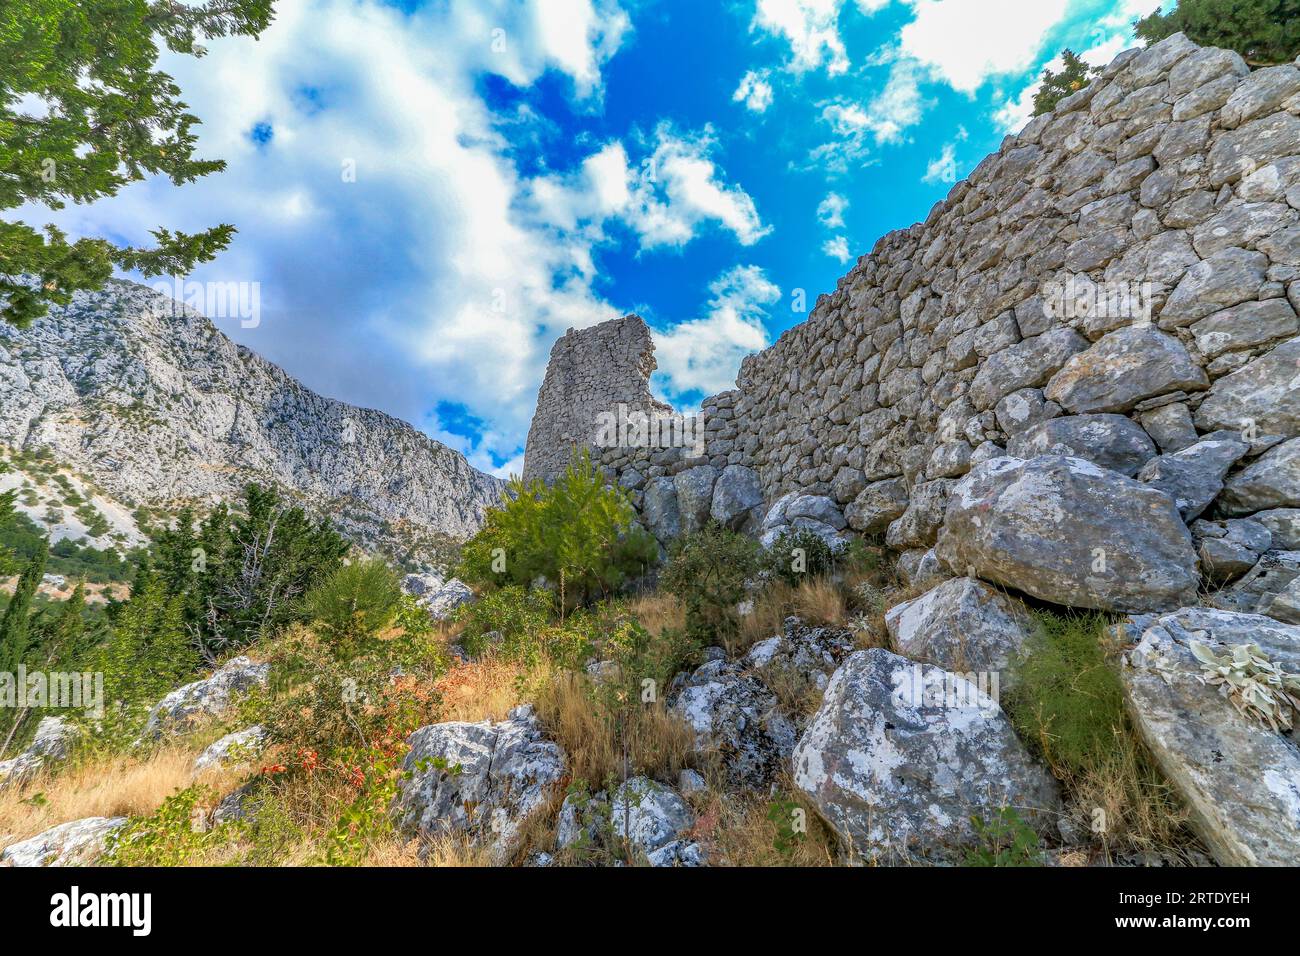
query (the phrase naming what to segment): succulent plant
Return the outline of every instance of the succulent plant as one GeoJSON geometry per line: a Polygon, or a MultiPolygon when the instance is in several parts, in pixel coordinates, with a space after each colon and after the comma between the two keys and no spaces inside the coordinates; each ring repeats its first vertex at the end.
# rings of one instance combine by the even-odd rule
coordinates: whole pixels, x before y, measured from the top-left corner
{"type": "Polygon", "coordinates": [[[1218,655],[1206,644],[1193,640],[1189,649],[1202,665],[1203,673],[1197,677],[1205,684],[1218,687],[1220,692],[1230,700],[1239,712],[1258,720],[1276,731],[1290,730],[1293,725],[1293,715],[1300,707],[1300,675],[1283,670],[1280,664],[1271,661],[1261,648],[1254,644],[1235,645],[1226,653],[1218,655]]]}

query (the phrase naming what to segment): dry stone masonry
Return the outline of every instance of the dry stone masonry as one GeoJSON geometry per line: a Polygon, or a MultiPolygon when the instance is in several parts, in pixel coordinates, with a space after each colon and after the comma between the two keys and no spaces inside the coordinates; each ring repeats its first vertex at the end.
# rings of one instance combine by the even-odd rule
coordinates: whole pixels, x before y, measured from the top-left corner
{"type": "MultiPolygon", "coordinates": [[[[628,488],[645,524],[663,543],[714,518],[771,546],[784,530],[809,529],[837,546],[852,534],[879,536],[898,555],[897,572],[918,596],[885,611],[893,648],[828,654],[800,669],[829,677],[820,709],[800,727],[776,709],[758,661],[715,658],[677,682],[671,705],[696,729],[698,746],[729,755],[734,783],[758,788],[785,770],[853,854],[882,861],[960,859],[976,840],[969,819],[1013,805],[1034,828],[1049,835],[1062,805],[1054,781],[1022,746],[983,677],[1010,677],[1012,659],[1030,651],[1034,603],[1121,613],[1122,685],[1135,728],[1190,811],[1190,824],[1220,864],[1300,864],[1300,754],[1292,731],[1263,725],[1210,681],[1198,655],[1248,652],[1291,675],[1300,671],[1300,75],[1295,63],[1252,71],[1236,52],[1199,47],[1180,34],[1119,56],[1091,83],[1007,139],[917,225],[885,235],[814,309],[808,320],[742,363],[735,388],[703,402],[703,445],[647,449],[623,443],[595,447],[610,480],[628,488]],[[964,706],[929,701],[933,689],[966,698],[964,706]]],[[[546,381],[595,381],[565,366],[578,352],[558,347],[546,381]]],[[[533,435],[563,431],[545,386],[533,435]]],[[[632,318],[575,334],[597,341],[642,325],[632,318]]],[[[626,393],[583,394],[584,415],[608,409],[626,393]]],[[[551,455],[529,442],[530,460],[551,455]]]]}
{"type": "MultiPolygon", "coordinates": [[[[735,389],[704,400],[702,448],[596,448],[612,479],[630,489],[647,525],[664,542],[712,517],[757,535],[803,523],[830,537],[850,532],[881,534],[915,568],[930,551],[948,574],[973,575],[1057,604],[1125,611],[1174,610],[1194,597],[1203,575],[1226,584],[1292,537],[1300,495],[1300,72],[1294,64],[1253,71],[1234,52],[1200,47],[1178,35],[1117,57],[1094,82],[1007,139],[917,225],[885,235],[814,309],[808,320],[742,363],[735,389]],[[785,517],[793,500],[806,515],[785,517]]],[[[557,344],[530,437],[528,467],[540,472],[559,450],[539,447],[542,435],[574,436],[559,383],[574,382],[584,423],[634,392],[645,403],[644,376],[600,396],[591,390],[608,373],[574,364],[626,340],[650,342],[638,318],[628,318],[567,336],[557,344]]],[[[653,367],[649,353],[637,353],[636,369],[653,367]]]]}

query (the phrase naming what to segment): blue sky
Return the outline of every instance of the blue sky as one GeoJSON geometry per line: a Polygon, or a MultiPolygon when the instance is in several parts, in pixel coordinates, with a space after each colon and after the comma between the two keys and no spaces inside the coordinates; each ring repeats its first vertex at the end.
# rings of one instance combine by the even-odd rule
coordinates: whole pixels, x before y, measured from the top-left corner
{"type": "Polygon", "coordinates": [[[142,243],[157,225],[192,231],[225,220],[240,230],[227,252],[189,277],[202,282],[259,282],[263,312],[255,328],[215,316],[219,328],[325,394],[392,413],[466,453],[477,467],[503,474],[516,470],[550,346],[565,330],[635,311],[652,324],[657,344],[656,392],[682,408],[732,384],[742,356],[775,341],[885,232],[913,224],[1009,132],[1024,124],[1037,75],[1067,45],[1099,64],[1132,43],[1130,22],[1159,4],[1150,0],[456,0],[279,0],[276,21],[260,40],[214,40],[207,57],[165,59],[201,120],[200,154],[227,159],[228,170],[179,189],[157,179],[133,184],[113,199],[52,214],[26,209],[30,221],[55,220],[71,231],[142,243]]]}

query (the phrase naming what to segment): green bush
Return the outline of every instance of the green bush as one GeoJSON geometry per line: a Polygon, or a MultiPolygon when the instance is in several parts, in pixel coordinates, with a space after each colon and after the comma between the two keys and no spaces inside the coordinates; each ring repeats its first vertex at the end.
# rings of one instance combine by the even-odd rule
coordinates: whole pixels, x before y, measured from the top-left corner
{"type": "Polygon", "coordinates": [[[831,574],[842,562],[843,556],[834,551],[824,539],[810,529],[796,529],[781,533],[766,554],[765,567],[773,577],[795,587],[809,578],[831,574]]]}
{"type": "Polygon", "coordinates": [[[306,609],[318,634],[333,644],[336,655],[346,660],[358,653],[366,643],[394,623],[402,607],[403,595],[399,576],[381,559],[366,559],[340,567],[309,592],[305,601],[306,609]]]}
{"type": "Polygon", "coordinates": [[[608,486],[586,451],[576,455],[564,474],[549,487],[539,481],[526,483],[516,478],[509,484],[509,499],[501,507],[488,510],[484,528],[463,546],[457,577],[482,589],[511,585],[529,586],[540,578],[558,587],[564,608],[576,607],[618,591],[629,579],[645,573],[657,559],[659,549],[653,537],[636,523],[634,511],[623,489],[608,486]]]}
{"type": "Polygon", "coordinates": [[[1295,0],[1180,0],[1166,14],[1163,7],[1135,23],[1135,31],[1138,38],[1151,44],[1180,31],[1200,46],[1212,46],[1235,50],[1253,67],[1282,64],[1292,60],[1300,53],[1300,3],[1295,0]]]}
{"type": "Polygon", "coordinates": [[[746,582],[757,574],[762,564],[761,550],[753,539],[729,530],[715,522],[710,522],[701,531],[680,537],[674,544],[668,563],[660,577],[660,587],[678,596],[685,606],[686,626],[690,638],[704,645],[731,642],[740,627],[736,606],[746,598],[746,582]]]}
{"type": "Polygon", "coordinates": [[[463,605],[457,609],[455,620],[464,625],[461,642],[467,652],[477,657],[494,646],[488,635],[500,634],[500,643],[495,645],[498,652],[511,657],[527,656],[541,647],[543,633],[551,622],[554,608],[554,598],[550,592],[541,588],[530,588],[512,584],[485,593],[479,601],[463,605]]]}
{"type": "Polygon", "coordinates": [[[1039,630],[1025,645],[1023,656],[1017,664],[1014,688],[1007,696],[1011,719],[1023,738],[1036,744],[1059,775],[1066,776],[1085,772],[1094,766],[1098,758],[1111,753],[1115,735],[1127,726],[1119,676],[1106,660],[1102,639],[1109,621],[1100,613],[1072,613],[1064,615],[1038,611],[1035,615],[1039,630]]]}

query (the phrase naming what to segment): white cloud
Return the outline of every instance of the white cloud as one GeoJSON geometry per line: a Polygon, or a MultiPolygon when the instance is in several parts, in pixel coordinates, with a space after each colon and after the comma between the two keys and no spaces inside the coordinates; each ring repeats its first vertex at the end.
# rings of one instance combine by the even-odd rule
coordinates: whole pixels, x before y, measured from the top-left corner
{"type": "Polygon", "coordinates": [[[752,245],[772,230],[763,224],[753,200],[740,186],[727,184],[712,157],[716,144],[711,128],[693,134],[679,133],[670,123],[661,123],[656,129],[640,162],[634,165],[622,143],[611,142],[586,159],[573,174],[540,177],[529,183],[529,205],[539,222],[592,244],[604,240],[606,224],[620,221],[636,233],[641,250],[684,246],[711,222],[731,232],[742,245],[752,245]]]}
{"type": "Polygon", "coordinates": [[[823,252],[828,256],[836,259],[842,263],[846,263],[853,258],[849,250],[846,237],[842,236],[835,236],[824,243],[822,247],[823,252]]]}
{"type": "Polygon", "coordinates": [[[746,355],[766,348],[770,341],[762,322],[766,308],[780,299],[781,291],[758,266],[736,266],[710,283],[708,310],[704,317],[681,323],[669,329],[653,332],[658,366],[656,382],[672,395],[697,391],[707,395],[732,388],[741,361],[746,355]]]}
{"type": "Polygon", "coordinates": [[[920,122],[928,105],[920,90],[921,75],[914,62],[903,60],[892,64],[886,84],[875,97],[865,103],[841,98],[822,104],[820,119],[831,127],[837,139],[817,147],[811,153],[812,160],[833,172],[844,172],[853,164],[863,160],[870,154],[872,142],[877,145],[901,142],[907,129],[920,122]]]}
{"type": "Polygon", "coordinates": [[[903,27],[900,35],[899,54],[913,59],[958,91],[972,94],[991,76],[1022,72],[1031,67],[1051,28],[1062,20],[1070,0],[908,0],[915,12],[915,19],[903,27]]]}
{"type": "Polygon", "coordinates": [[[929,184],[943,183],[951,184],[956,182],[957,175],[954,144],[948,143],[943,146],[940,156],[930,161],[922,181],[929,184]]]}
{"type": "Polygon", "coordinates": [[[842,228],[844,224],[843,214],[849,206],[849,201],[841,194],[830,192],[817,207],[816,214],[819,221],[828,228],[842,228]]]}
{"type": "MultiPolygon", "coordinates": [[[[506,152],[496,117],[480,96],[478,82],[487,71],[526,87],[550,70],[569,79],[577,109],[596,103],[602,94],[601,69],[628,33],[628,18],[613,0],[557,0],[523,5],[512,0],[470,0],[431,5],[409,14],[373,0],[318,0],[277,6],[276,20],[259,41],[243,38],[216,40],[203,60],[165,54],[160,67],[174,76],[200,118],[198,155],[225,157],[228,169],[178,189],[159,177],[130,185],[115,198],[60,211],[22,210],[32,222],[55,220],[75,235],[109,235],[144,244],[157,225],[190,231],[228,220],[240,228],[230,249],[192,275],[199,281],[259,281],[263,318],[256,330],[218,321],[220,328],[325,393],[401,416],[469,453],[480,465],[515,454],[525,433],[551,342],[567,328],[587,326],[620,313],[592,290],[594,233],[579,220],[633,203],[625,155],[613,144],[592,155],[577,174],[587,195],[573,201],[570,221],[554,226],[520,204],[533,191],[506,152]],[[481,439],[454,436],[433,410],[446,401],[487,422],[481,439]],[[269,123],[273,137],[259,148],[247,134],[256,123],[269,123]],[[355,182],[341,175],[351,165],[355,182]]],[[[688,150],[666,163],[667,210],[690,219],[723,218],[750,239],[758,228],[750,201],[693,168],[688,150]]]]}
{"type": "Polygon", "coordinates": [[[850,66],[843,42],[838,31],[838,20],[843,0],[757,0],[755,15],[751,24],[751,30],[759,30],[785,38],[790,44],[792,57],[787,67],[793,71],[800,73],[819,68],[824,64],[828,75],[844,74],[850,66]]]}
{"type": "Polygon", "coordinates": [[[767,78],[769,74],[767,70],[755,71],[747,71],[733,95],[733,102],[743,102],[750,111],[756,113],[763,113],[771,104],[773,100],[773,89],[767,78]]]}

